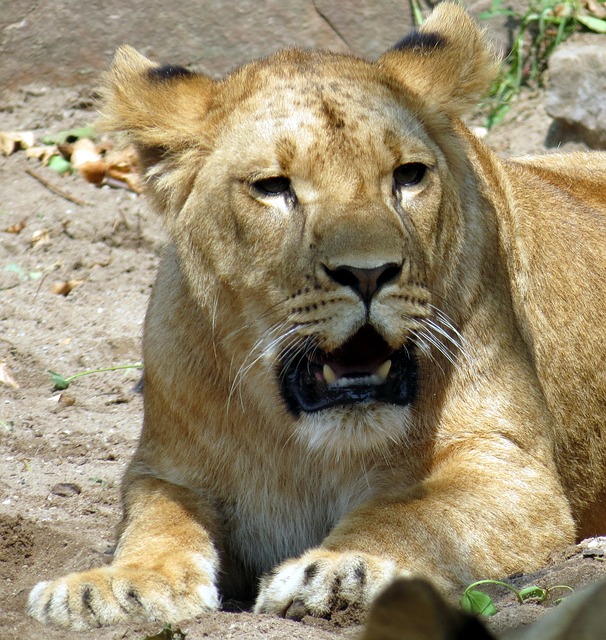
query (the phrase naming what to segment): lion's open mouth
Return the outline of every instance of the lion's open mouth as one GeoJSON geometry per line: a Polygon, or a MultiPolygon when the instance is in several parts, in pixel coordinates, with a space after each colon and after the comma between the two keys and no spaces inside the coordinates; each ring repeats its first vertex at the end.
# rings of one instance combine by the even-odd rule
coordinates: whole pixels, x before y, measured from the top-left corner
{"type": "Polygon", "coordinates": [[[289,409],[297,415],[302,412],[313,412],[339,405],[376,402],[405,405],[412,401],[416,390],[417,374],[417,364],[410,344],[395,352],[372,326],[366,325],[340,347],[329,353],[314,350],[308,355],[288,358],[287,362],[282,362],[280,370],[281,393],[289,409]]]}

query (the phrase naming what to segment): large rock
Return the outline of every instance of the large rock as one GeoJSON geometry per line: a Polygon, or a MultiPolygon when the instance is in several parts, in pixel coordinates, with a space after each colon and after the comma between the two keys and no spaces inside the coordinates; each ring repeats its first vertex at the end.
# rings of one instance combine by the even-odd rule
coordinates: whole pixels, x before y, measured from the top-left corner
{"type": "Polygon", "coordinates": [[[370,56],[378,56],[410,29],[412,24],[408,3],[397,0],[344,0],[338,3],[304,0],[185,0],[175,2],[160,0],[64,0],[60,2],[32,0],[0,0],[0,89],[14,89],[33,83],[55,86],[94,85],[119,44],[128,43],[152,59],[195,67],[213,75],[223,74],[251,59],[269,54],[285,46],[318,47],[370,56]]]}
{"type": "Polygon", "coordinates": [[[606,36],[597,34],[585,34],[584,36],[561,46],[551,57],[549,65],[549,79],[545,107],[548,114],[560,124],[562,138],[569,139],[574,136],[595,148],[606,148],[606,36]]]}
{"type": "MultiPolygon", "coordinates": [[[[129,43],[154,60],[189,66],[215,76],[221,75],[252,59],[269,54],[285,46],[317,47],[355,54],[374,59],[408,32],[413,26],[410,3],[402,0],[225,0],[184,0],[169,2],[165,0],[64,0],[0,0],[0,92],[15,90],[31,84],[60,87],[75,86],[95,86],[119,44],[129,43]]],[[[508,34],[503,17],[486,21],[499,49],[506,50],[508,34]]],[[[470,0],[466,3],[473,16],[490,8],[491,0],[470,0]]],[[[527,0],[507,0],[508,6],[524,5],[527,0]]],[[[423,2],[425,10],[433,2],[423,2]]]]}

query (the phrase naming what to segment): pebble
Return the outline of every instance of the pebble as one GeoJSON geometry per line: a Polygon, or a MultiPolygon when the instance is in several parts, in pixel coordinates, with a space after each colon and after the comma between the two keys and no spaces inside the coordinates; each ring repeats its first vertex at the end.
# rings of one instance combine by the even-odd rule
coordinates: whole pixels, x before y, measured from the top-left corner
{"type": "Polygon", "coordinates": [[[53,486],[51,490],[51,494],[63,497],[72,497],[81,493],[81,488],[77,484],[71,483],[58,483],[53,486]]]}
{"type": "Polygon", "coordinates": [[[583,557],[604,557],[606,554],[606,536],[602,536],[583,540],[580,544],[582,551],[583,557]]]}

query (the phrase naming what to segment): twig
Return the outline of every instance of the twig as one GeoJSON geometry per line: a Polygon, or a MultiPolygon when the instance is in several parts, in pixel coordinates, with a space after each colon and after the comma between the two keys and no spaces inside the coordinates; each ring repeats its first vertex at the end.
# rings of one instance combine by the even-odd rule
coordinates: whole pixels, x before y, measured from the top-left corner
{"type": "Polygon", "coordinates": [[[64,191],[50,182],[37,172],[29,168],[25,168],[25,172],[34,178],[51,191],[57,195],[71,202],[80,206],[92,206],[92,203],[80,199],[64,191]]]}

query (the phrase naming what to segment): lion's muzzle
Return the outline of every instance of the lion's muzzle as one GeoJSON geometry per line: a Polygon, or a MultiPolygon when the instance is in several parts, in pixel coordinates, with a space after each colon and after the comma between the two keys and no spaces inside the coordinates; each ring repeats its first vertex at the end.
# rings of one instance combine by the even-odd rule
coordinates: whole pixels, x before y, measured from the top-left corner
{"type": "Polygon", "coordinates": [[[367,324],[337,349],[331,352],[325,352],[312,348],[289,358],[281,363],[279,374],[281,394],[290,411],[297,415],[303,412],[314,412],[340,405],[348,405],[360,403],[385,403],[405,406],[412,402],[416,393],[418,368],[412,345],[408,344],[398,350],[393,350],[371,325],[367,324]]]}

